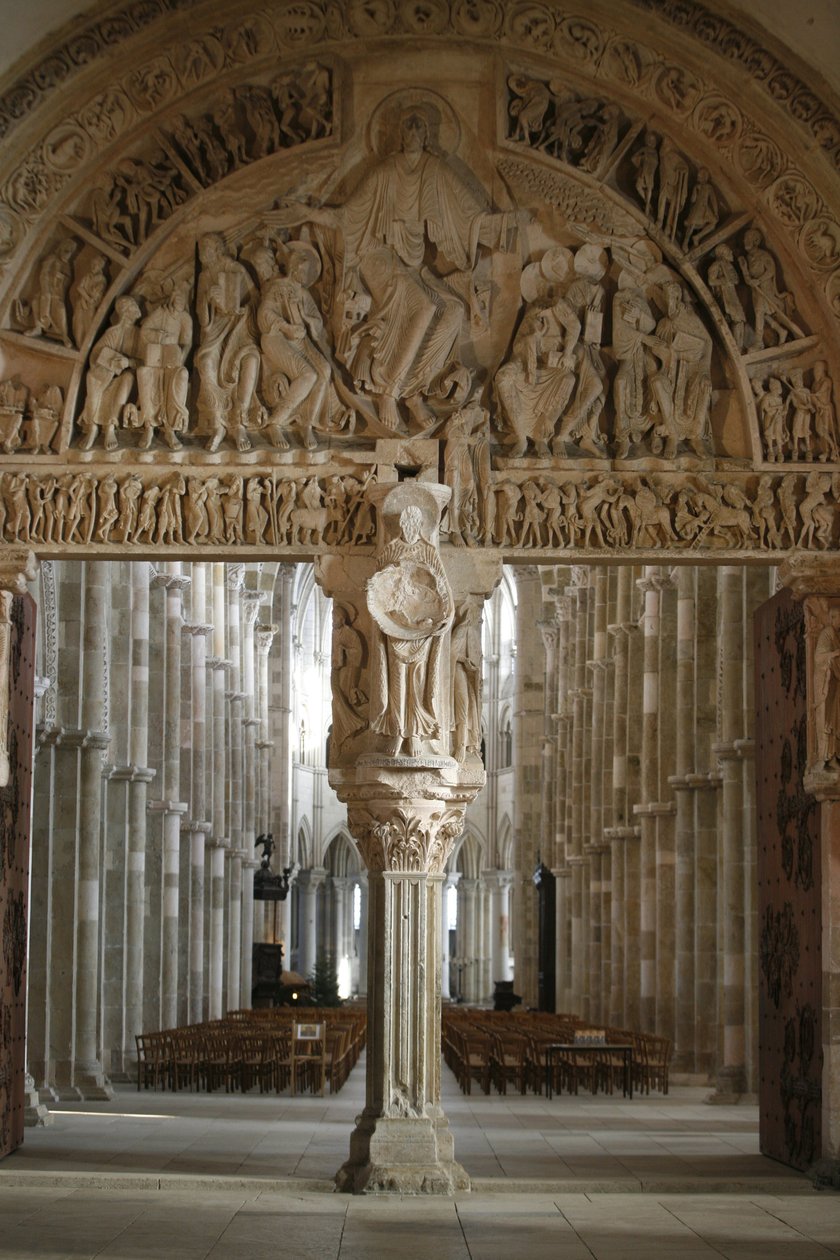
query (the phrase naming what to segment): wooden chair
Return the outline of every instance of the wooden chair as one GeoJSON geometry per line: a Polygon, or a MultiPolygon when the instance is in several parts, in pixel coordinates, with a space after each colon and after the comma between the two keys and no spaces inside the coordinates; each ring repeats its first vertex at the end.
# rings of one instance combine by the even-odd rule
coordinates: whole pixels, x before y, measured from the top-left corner
{"type": "Polygon", "coordinates": [[[527,1038],[519,1033],[504,1030],[493,1034],[493,1049],[491,1061],[491,1078],[498,1092],[504,1094],[507,1090],[508,1082],[517,1085],[521,1094],[526,1094],[529,1072],[529,1048],[527,1038]]]}
{"type": "Polygon", "coordinates": [[[318,1092],[323,1096],[326,1090],[327,1070],[327,1050],[326,1027],[324,1023],[301,1023],[295,1022],[292,1029],[291,1082],[292,1092],[296,1093],[299,1086],[313,1093],[318,1092]]]}

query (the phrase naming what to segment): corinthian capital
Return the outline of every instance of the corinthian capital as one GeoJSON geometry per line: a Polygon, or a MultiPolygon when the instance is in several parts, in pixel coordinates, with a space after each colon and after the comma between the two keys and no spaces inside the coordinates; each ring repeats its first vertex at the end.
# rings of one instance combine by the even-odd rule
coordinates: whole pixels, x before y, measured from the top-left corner
{"type": "Polygon", "coordinates": [[[447,808],[435,803],[416,802],[404,808],[369,802],[364,806],[351,807],[348,812],[349,829],[356,840],[362,858],[368,870],[401,873],[442,874],[456,839],[463,832],[464,812],[462,807],[447,808]]]}

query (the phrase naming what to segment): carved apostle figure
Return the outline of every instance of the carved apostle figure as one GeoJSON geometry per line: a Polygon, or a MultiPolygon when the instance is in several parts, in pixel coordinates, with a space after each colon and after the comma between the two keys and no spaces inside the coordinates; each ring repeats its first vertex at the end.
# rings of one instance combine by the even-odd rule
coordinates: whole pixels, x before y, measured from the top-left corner
{"type": "MultiPolygon", "coordinates": [[[[657,323],[656,336],[667,351],[662,369],[653,378],[654,395],[659,407],[661,420],[654,431],[664,444],[665,459],[674,459],[679,442],[684,442],[697,456],[710,454],[709,418],[712,389],[710,370],[712,349],[712,341],[700,318],[687,302],[681,285],[675,281],[665,285],[666,315],[657,323]]],[[[657,453],[657,443],[652,449],[657,453]]]]}
{"type": "Polygon", "coordinates": [[[31,306],[31,326],[25,330],[27,336],[47,335],[56,338],[69,347],[71,343],[68,327],[68,298],[72,275],[70,263],[77,249],[76,242],[69,238],[60,242],[42,261],[38,269],[37,290],[31,306]]]}
{"type": "Polygon", "coordinates": [[[177,435],[186,431],[189,418],[186,402],[190,378],[184,362],[192,343],[193,322],[187,310],[188,286],[181,284],[170,285],[167,297],[150,311],[140,324],[140,339],[144,364],[137,369],[140,421],[142,426],[141,449],[148,449],[151,445],[154,431],[159,428],[169,448],[176,450],[182,447],[177,435]]]}
{"type": "Polygon", "coordinates": [[[262,390],[267,405],[271,408],[265,427],[266,437],[281,450],[289,446],[285,433],[294,423],[298,426],[306,449],[313,449],[316,445],[313,426],[326,429],[338,424],[341,409],[331,383],[332,369],[322,318],[309,289],[320,273],[321,266],[317,251],[305,242],[293,241],[286,248],[286,275],[267,278],[262,286],[257,314],[262,354],[262,390]]]}
{"type": "Polygon", "coordinates": [[[260,363],[260,354],[251,328],[246,300],[250,297],[251,282],[246,269],[230,252],[221,234],[209,233],[199,240],[198,252],[201,266],[196,291],[196,306],[201,335],[195,360],[199,381],[197,404],[199,433],[208,437],[208,449],[215,452],[226,435],[230,436],[240,451],[247,451],[252,447],[247,432],[253,406],[260,363]]]}
{"type": "Polygon", "coordinates": [[[443,736],[443,682],[442,653],[454,612],[452,594],[437,548],[421,535],[423,515],[418,505],[404,507],[399,518],[401,537],[387,544],[378,557],[377,570],[367,584],[367,604],[376,627],[372,643],[370,715],[370,730],[385,737],[387,754],[415,757],[440,751],[435,745],[443,736]]]}
{"type": "Polygon", "coordinates": [[[86,395],[84,408],[78,420],[78,427],[85,435],[80,445],[82,449],[92,449],[98,432],[101,428],[106,451],[117,448],[116,428],[120,421],[122,412],[134,388],[136,367],[139,360],[138,332],[136,326],[141,316],[140,308],[132,297],[125,296],[117,299],[111,325],[97,342],[91,352],[85,384],[86,395]]]}
{"type": "Polygon", "coordinates": [[[339,209],[289,205],[266,218],[283,227],[308,220],[342,232],[344,248],[341,304],[356,294],[366,299],[355,303],[363,314],[343,358],[358,388],[374,400],[380,425],[391,431],[403,429],[400,405],[404,403],[420,432],[434,421],[426,401],[452,358],[467,317],[479,325],[486,316],[474,277],[481,247],[511,249],[515,238],[515,216],[507,213],[491,213],[447,159],[431,151],[430,122],[435,107],[425,101],[404,111],[400,120],[400,148],[377,163],[339,209]]]}
{"type": "Polygon", "coordinates": [[[813,668],[813,681],[814,745],[817,763],[828,769],[840,769],[840,606],[834,604],[829,607],[827,620],[817,636],[814,647],[813,668]]]}

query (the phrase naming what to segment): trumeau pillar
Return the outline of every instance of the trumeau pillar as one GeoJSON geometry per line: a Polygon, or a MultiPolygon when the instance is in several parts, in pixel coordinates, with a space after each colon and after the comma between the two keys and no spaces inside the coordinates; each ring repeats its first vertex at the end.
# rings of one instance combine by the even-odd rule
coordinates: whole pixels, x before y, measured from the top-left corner
{"type": "Polygon", "coordinates": [[[804,605],[806,632],[807,755],[803,786],[818,802],[821,845],[822,1086],[821,1113],[822,1157],[815,1170],[823,1183],[840,1184],[840,878],[837,855],[840,826],[840,637],[840,574],[835,563],[820,563],[813,557],[799,556],[783,564],[778,572],[782,581],[804,605]]]}
{"type": "Polygon", "coordinates": [[[351,1191],[449,1193],[469,1187],[469,1178],[454,1158],[452,1137],[440,1104],[441,894],[447,861],[463,826],[465,809],[485,781],[480,755],[481,603],[501,577],[499,561],[458,549],[442,560],[438,539],[439,520],[450,493],[447,487],[413,481],[372,486],[367,495],[377,514],[377,551],[373,558],[321,558],[316,567],[317,580],[333,599],[333,726],[330,753],[330,783],[348,807],[348,823],[369,876],[367,1101],[351,1139],[349,1158],[336,1177],[339,1188],[351,1191]]]}

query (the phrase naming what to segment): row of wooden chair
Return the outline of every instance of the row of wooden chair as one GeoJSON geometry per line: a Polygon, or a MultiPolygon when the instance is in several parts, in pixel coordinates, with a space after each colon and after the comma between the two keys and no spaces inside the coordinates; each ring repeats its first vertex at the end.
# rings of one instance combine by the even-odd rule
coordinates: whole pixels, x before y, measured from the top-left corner
{"type": "Polygon", "coordinates": [[[331,1008],[331,1018],[298,1018],[256,1019],[229,1018],[137,1036],[137,1088],[239,1091],[245,1092],[259,1086],[260,1092],[305,1091],[324,1094],[328,1083],[332,1094],[341,1089],[364,1047],[365,1023],[356,1016],[337,1018],[338,1012],[331,1008]]]}
{"type": "Polygon", "coordinates": [[[586,1023],[572,1014],[555,1015],[533,1012],[492,1012],[464,1007],[444,1009],[442,1025],[442,1051],[463,1092],[470,1093],[474,1081],[488,1095],[491,1087],[504,1094],[510,1085],[522,1094],[531,1091],[541,1094],[547,1081],[546,1046],[553,1044],[570,1045],[570,1050],[552,1055],[550,1084],[553,1092],[578,1093],[580,1088],[611,1093],[622,1087],[625,1066],[624,1053],[609,1047],[632,1045],[632,1082],[634,1091],[649,1094],[652,1089],[667,1094],[672,1043],[666,1038],[612,1027],[602,1028],[605,1044],[592,1052],[574,1051],[575,1035],[586,1023]]]}

